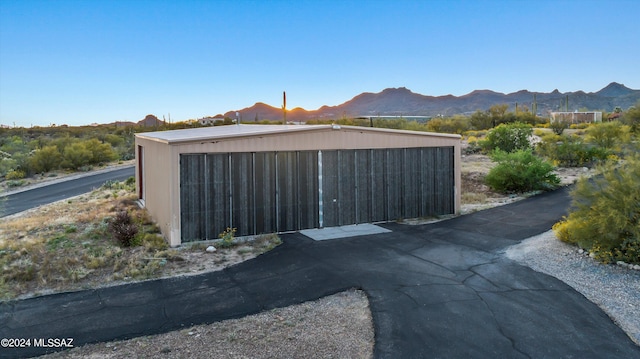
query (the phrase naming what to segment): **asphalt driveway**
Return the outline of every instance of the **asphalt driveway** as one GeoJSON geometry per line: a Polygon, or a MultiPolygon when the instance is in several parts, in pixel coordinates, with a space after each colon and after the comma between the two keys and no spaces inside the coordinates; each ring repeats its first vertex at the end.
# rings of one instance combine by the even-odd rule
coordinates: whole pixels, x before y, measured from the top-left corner
{"type": "MultiPolygon", "coordinates": [[[[220,271],[191,277],[174,278],[71,293],[65,293],[0,304],[0,338],[74,338],[74,345],[153,334],[173,330],[184,326],[240,317],[262,311],[315,299],[354,287],[363,289],[369,297],[375,328],[375,358],[639,358],[640,350],[604,312],[577,292],[557,279],[534,271],[505,258],[502,252],[505,248],[524,239],[548,230],[564,213],[569,201],[566,188],[508,205],[428,225],[413,226],[398,224],[382,225],[393,232],[317,242],[299,233],[283,235],[284,244],[257,258],[220,271]]],[[[51,348],[0,349],[0,357],[37,355],[53,349],[51,348]]]]}

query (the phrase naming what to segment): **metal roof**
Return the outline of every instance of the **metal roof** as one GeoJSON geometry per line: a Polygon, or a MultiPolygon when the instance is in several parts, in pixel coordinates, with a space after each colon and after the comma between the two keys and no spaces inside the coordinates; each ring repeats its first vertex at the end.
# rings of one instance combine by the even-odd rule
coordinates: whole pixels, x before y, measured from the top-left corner
{"type": "Polygon", "coordinates": [[[242,124],[238,125],[233,125],[206,127],[187,129],[138,133],[137,137],[170,144],[176,143],[204,141],[214,139],[258,136],[263,135],[281,134],[306,131],[347,130],[384,132],[398,134],[414,135],[436,137],[460,138],[460,135],[390,129],[339,125],[253,125],[242,124]]]}

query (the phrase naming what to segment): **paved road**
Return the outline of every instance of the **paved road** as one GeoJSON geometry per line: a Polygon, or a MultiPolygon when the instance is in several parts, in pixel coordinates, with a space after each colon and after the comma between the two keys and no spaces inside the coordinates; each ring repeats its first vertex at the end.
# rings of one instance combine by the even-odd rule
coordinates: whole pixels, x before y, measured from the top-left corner
{"type": "MultiPolygon", "coordinates": [[[[374,357],[379,358],[640,358],[640,349],[601,309],[561,281],[518,264],[506,258],[503,253],[505,248],[549,229],[565,212],[569,199],[566,188],[507,205],[429,225],[412,226],[397,224],[384,225],[391,233],[315,242],[299,233],[283,235],[283,245],[256,258],[220,271],[196,276],[149,281],[114,287],[45,296],[0,304],[0,337],[29,338],[75,338],[75,345],[161,333],[191,325],[230,319],[315,299],[351,288],[362,288],[369,298],[375,329],[374,357]]],[[[32,348],[0,350],[0,358],[41,354],[52,349],[32,348]]]]}
{"type": "Polygon", "coordinates": [[[88,175],[68,180],[60,181],[55,183],[0,197],[0,217],[2,217],[13,214],[35,207],[82,194],[90,191],[101,186],[106,182],[110,180],[124,180],[135,175],[135,169],[132,165],[110,171],[106,171],[95,174],[88,175]]]}

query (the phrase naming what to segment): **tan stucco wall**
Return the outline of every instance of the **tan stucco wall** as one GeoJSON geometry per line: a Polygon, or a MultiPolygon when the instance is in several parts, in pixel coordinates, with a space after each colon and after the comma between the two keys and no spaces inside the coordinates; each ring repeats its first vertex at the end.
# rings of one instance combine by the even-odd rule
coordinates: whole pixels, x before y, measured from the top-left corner
{"type": "MultiPolygon", "coordinates": [[[[213,138],[209,140],[185,141],[170,144],[154,138],[136,137],[136,146],[140,145],[144,147],[144,166],[145,205],[172,247],[181,245],[179,162],[181,153],[212,153],[323,150],[350,149],[405,148],[418,147],[454,147],[455,185],[455,213],[460,212],[461,183],[461,148],[460,137],[455,135],[441,135],[437,134],[427,135],[410,131],[393,131],[342,126],[338,130],[327,126],[326,128],[310,131],[272,133],[263,135],[226,138],[213,138]]],[[[135,172],[137,182],[139,169],[135,172]]]]}
{"type": "Polygon", "coordinates": [[[168,240],[171,245],[179,245],[179,236],[175,238],[171,235],[172,221],[172,202],[173,184],[176,170],[170,155],[172,148],[164,144],[143,139],[136,138],[136,182],[138,187],[140,184],[140,176],[143,176],[142,181],[144,194],[142,199],[145,206],[154,220],[168,240]],[[139,154],[137,149],[140,144],[143,148],[143,173],[140,173],[139,165],[139,154]],[[177,238],[178,242],[174,242],[177,238]]]}

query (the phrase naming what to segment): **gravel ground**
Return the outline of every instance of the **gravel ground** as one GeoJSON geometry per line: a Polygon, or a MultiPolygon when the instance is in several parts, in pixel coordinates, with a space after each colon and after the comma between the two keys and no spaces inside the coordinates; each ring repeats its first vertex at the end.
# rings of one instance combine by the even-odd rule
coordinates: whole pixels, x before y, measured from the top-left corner
{"type": "Polygon", "coordinates": [[[602,308],[629,336],[636,344],[640,345],[640,271],[616,265],[607,265],[599,263],[592,259],[585,253],[579,253],[577,248],[562,242],[557,239],[552,230],[528,239],[506,250],[506,256],[537,271],[556,277],[580,292],[588,299],[602,308]]]}

